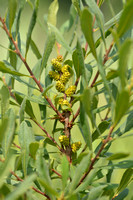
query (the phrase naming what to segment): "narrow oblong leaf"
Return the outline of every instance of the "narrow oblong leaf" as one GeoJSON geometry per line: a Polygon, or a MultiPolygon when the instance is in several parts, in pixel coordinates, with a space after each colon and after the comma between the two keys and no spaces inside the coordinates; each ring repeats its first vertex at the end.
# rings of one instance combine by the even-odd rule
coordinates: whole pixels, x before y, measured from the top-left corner
{"type": "Polygon", "coordinates": [[[26,104],[26,98],[24,98],[21,104],[19,112],[20,123],[20,125],[23,120],[24,122],[24,116],[26,104]]]}
{"type": "Polygon", "coordinates": [[[133,22],[132,18],[133,14],[133,1],[131,0],[127,1],[127,2],[121,16],[119,21],[119,25],[117,29],[118,36],[120,37],[132,26],[133,22]]]}
{"type": "Polygon", "coordinates": [[[34,41],[31,39],[30,44],[31,48],[33,52],[37,58],[38,59],[40,59],[42,57],[38,48],[34,41]]]}
{"type": "Polygon", "coordinates": [[[31,186],[35,185],[34,184],[33,182],[37,177],[38,176],[34,173],[35,174],[32,174],[27,177],[26,178],[26,179],[19,184],[16,190],[15,190],[8,195],[7,196],[5,199],[6,200],[11,200],[18,199],[18,197],[25,193],[25,192],[31,188],[31,186]]]}
{"type": "Polygon", "coordinates": [[[113,154],[106,159],[109,160],[113,160],[122,159],[129,156],[131,154],[127,153],[125,153],[119,152],[121,153],[117,153],[113,154]]]}
{"type": "Polygon", "coordinates": [[[26,58],[27,54],[29,47],[31,39],[31,37],[34,27],[36,23],[37,15],[39,5],[39,1],[41,0],[36,0],[35,4],[35,8],[33,10],[32,16],[30,22],[30,24],[28,30],[26,42],[26,48],[25,56],[26,58]]]}
{"type": "Polygon", "coordinates": [[[88,44],[89,44],[90,49],[92,53],[96,60],[97,58],[96,52],[93,36],[93,24],[92,26],[93,22],[93,18],[90,12],[86,7],[82,12],[81,15],[81,20],[80,18],[81,22],[81,27],[83,32],[88,44]]]}
{"type": "Polygon", "coordinates": [[[2,145],[3,153],[5,158],[7,157],[12,141],[15,131],[15,115],[13,109],[9,109],[7,113],[8,124],[7,125],[6,131],[3,138],[2,145]]]}
{"type": "Polygon", "coordinates": [[[52,24],[52,25],[56,26],[56,21],[57,21],[56,17],[57,19],[57,14],[59,7],[58,0],[54,0],[50,5],[49,7],[48,14],[48,23],[52,24]]]}
{"type": "Polygon", "coordinates": [[[0,70],[1,72],[6,73],[17,76],[24,76],[29,77],[29,76],[18,72],[6,66],[4,62],[0,61],[0,70]]]}
{"type": "Polygon", "coordinates": [[[68,176],[69,178],[69,164],[67,159],[66,156],[63,156],[61,165],[62,167],[62,189],[64,190],[67,184],[68,176]]]}
{"type": "Polygon", "coordinates": [[[126,89],[123,90],[119,93],[117,97],[116,102],[114,113],[114,120],[113,120],[115,125],[117,125],[120,120],[126,112],[128,110],[129,106],[129,101],[130,95],[128,90],[126,89]]]}
{"type": "Polygon", "coordinates": [[[131,56],[132,56],[131,52],[133,52],[132,50],[133,46],[133,41],[131,39],[127,39],[122,45],[120,50],[119,59],[119,64],[118,71],[121,82],[122,88],[124,88],[126,86],[127,82],[127,75],[128,65],[128,61],[130,57],[131,56]]]}
{"type": "Polygon", "coordinates": [[[31,126],[28,122],[24,121],[20,124],[20,128],[18,136],[19,137],[19,141],[21,149],[22,159],[22,166],[25,177],[27,174],[27,169],[29,157],[29,146],[31,142],[34,142],[34,137],[33,132],[31,126]]]}
{"type": "Polygon", "coordinates": [[[124,173],[122,177],[119,185],[117,189],[117,193],[118,193],[125,189],[130,182],[133,176],[133,169],[129,168],[131,169],[127,169],[124,173]]]}
{"type": "Polygon", "coordinates": [[[4,85],[3,85],[0,91],[1,97],[1,116],[3,119],[5,115],[7,110],[8,110],[9,106],[9,96],[10,98],[9,89],[4,85]]]}
{"type": "Polygon", "coordinates": [[[105,41],[104,28],[104,17],[101,11],[95,1],[91,0],[85,0],[89,7],[89,8],[94,15],[95,15],[98,27],[100,28],[101,35],[105,45],[105,41]]]}
{"type": "Polygon", "coordinates": [[[53,47],[55,43],[55,36],[54,32],[50,32],[52,33],[49,33],[47,38],[45,46],[44,51],[42,58],[41,63],[40,75],[42,74],[44,67],[45,69],[48,61],[48,59],[52,51],[53,47]]]}
{"type": "Polygon", "coordinates": [[[9,28],[11,34],[11,29],[14,21],[17,8],[17,0],[8,0],[8,4],[9,16],[9,28]]]}
{"type": "Polygon", "coordinates": [[[84,59],[83,52],[79,41],[78,39],[76,49],[73,53],[72,58],[73,58],[73,62],[75,70],[77,77],[78,78],[81,76],[79,75],[84,75],[85,77],[85,68],[84,59]]]}
{"type": "Polygon", "coordinates": [[[92,139],[90,129],[88,118],[83,105],[84,104],[80,103],[80,123],[79,127],[80,129],[82,134],[85,141],[85,142],[91,151],[92,149],[92,139]]]}

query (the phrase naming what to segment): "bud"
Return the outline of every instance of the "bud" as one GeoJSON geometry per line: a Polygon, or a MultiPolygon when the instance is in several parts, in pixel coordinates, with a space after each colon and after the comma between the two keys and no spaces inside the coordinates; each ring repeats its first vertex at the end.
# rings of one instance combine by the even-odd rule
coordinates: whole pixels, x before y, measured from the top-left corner
{"type": "Polygon", "coordinates": [[[56,88],[58,92],[64,92],[65,91],[65,87],[61,81],[57,81],[56,84],[56,88]]]}
{"type": "Polygon", "coordinates": [[[67,146],[69,145],[69,138],[65,135],[61,135],[60,137],[59,135],[59,140],[62,145],[67,146]]]}
{"type": "Polygon", "coordinates": [[[71,145],[72,152],[75,153],[76,153],[76,151],[80,149],[81,145],[81,142],[79,141],[80,142],[76,142],[71,145]]]}
{"type": "Polygon", "coordinates": [[[62,62],[63,62],[63,57],[60,55],[57,56],[57,61],[62,62]]]}
{"type": "Polygon", "coordinates": [[[61,69],[62,73],[68,72],[68,70],[70,66],[66,64],[67,65],[64,65],[61,69]]]}
{"type": "Polygon", "coordinates": [[[56,59],[55,58],[51,60],[51,62],[55,70],[60,71],[61,71],[62,66],[60,62],[56,59]]]}
{"type": "Polygon", "coordinates": [[[75,93],[76,89],[76,86],[74,85],[70,86],[65,92],[65,93],[67,96],[71,96],[75,93]]]}
{"type": "Polygon", "coordinates": [[[64,72],[61,77],[60,80],[61,82],[65,84],[69,79],[70,75],[71,74],[67,71],[68,72],[64,72]]]}
{"type": "Polygon", "coordinates": [[[49,71],[49,76],[55,80],[58,81],[60,78],[60,76],[58,72],[53,71],[49,71]]]}

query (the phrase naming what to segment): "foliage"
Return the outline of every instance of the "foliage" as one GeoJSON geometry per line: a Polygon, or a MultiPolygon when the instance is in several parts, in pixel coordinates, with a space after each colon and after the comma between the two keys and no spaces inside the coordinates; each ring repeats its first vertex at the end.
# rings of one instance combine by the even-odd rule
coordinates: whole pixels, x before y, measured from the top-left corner
{"type": "Polygon", "coordinates": [[[58,0],[54,0],[49,7],[47,18],[47,24],[44,25],[47,36],[43,54],[40,53],[40,49],[35,42],[33,37],[34,27],[38,24],[39,0],[31,1],[26,1],[8,0],[8,9],[4,17],[0,16],[1,27],[6,34],[9,41],[9,47],[7,50],[7,60],[0,61],[0,100],[1,104],[0,127],[0,200],[17,199],[17,200],[44,199],[55,199],[62,200],[81,199],[96,200],[125,199],[129,193],[128,186],[133,179],[133,160],[125,159],[130,155],[126,152],[111,153],[110,147],[114,141],[118,138],[126,136],[125,134],[133,128],[133,112],[132,108],[133,104],[132,96],[133,92],[133,74],[132,70],[133,61],[132,57],[133,49],[133,0],[123,1],[123,8],[121,12],[105,23],[103,14],[100,7],[104,2],[104,0],[97,1],[97,3],[93,0],[72,0],[70,10],[70,18],[59,28],[57,28],[57,15],[59,8],[58,0]],[[22,41],[20,30],[20,22],[21,16],[26,4],[30,4],[32,9],[32,15],[30,21],[26,41],[22,41]],[[116,169],[125,169],[119,184],[112,183],[111,177],[113,176],[116,169]],[[32,70],[28,63],[28,56],[30,50],[37,57],[37,62],[32,70]],[[25,93],[16,89],[17,81],[21,86],[26,85],[25,93]],[[73,128],[78,126],[82,141],[78,141],[76,133],[73,128]],[[51,61],[51,53],[56,46],[57,54],[51,61]],[[22,64],[27,70],[28,74],[22,73],[20,71],[22,64]],[[99,102],[102,95],[106,103],[101,106],[99,102]],[[66,40],[63,35],[70,33],[71,37],[66,40]],[[36,127],[38,127],[39,133],[35,134],[36,127]],[[50,127],[46,126],[48,121],[50,121],[50,127]],[[61,53],[63,48],[65,54],[61,53]]]}

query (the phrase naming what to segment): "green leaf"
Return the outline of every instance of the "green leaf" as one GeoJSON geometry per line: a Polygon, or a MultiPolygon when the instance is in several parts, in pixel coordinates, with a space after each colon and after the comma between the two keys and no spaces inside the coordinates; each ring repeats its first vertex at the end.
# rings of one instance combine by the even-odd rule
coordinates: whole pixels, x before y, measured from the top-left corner
{"type": "Polygon", "coordinates": [[[31,39],[30,44],[31,48],[37,59],[40,59],[42,57],[38,48],[34,41],[31,39]]]}
{"type": "Polygon", "coordinates": [[[6,132],[8,128],[8,119],[6,118],[5,117],[3,121],[2,119],[2,123],[0,125],[0,145],[6,132]]]}
{"type": "Polygon", "coordinates": [[[56,37],[56,40],[70,53],[72,53],[72,51],[68,44],[68,43],[64,38],[58,29],[54,26],[52,24],[48,24],[49,28],[50,28],[51,32],[54,32],[56,37]]]}
{"type": "MultiPolygon", "coordinates": [[[[29,100],[26,100],[25,112],[33,119],[35,119],[35,114],[34,116],[33,110],[31,104],[29,100]]],[[[19,94],[15,93],[16,100],[19,105],[21,105],[24,98],[25,97],[21,97],[19,94]]]]}
{"type": "Polygon", "coordinates": [[[122,159],[127,157],[131,154],[127,153],[123,153],[122,152],[118,153],[115,153],[108,157],[107,160],[113,160],[122,159]]]}
{"type": "Polygon", "coordinates": [[[104,121],[102,122],[98,125],[98,130],[97,129],[95,130],[92,135],[92,141],[95,141],[99,136],[102,135],[107,129],[110,123],[108,121],[104,121]],[[99,130],[99,131],[98,131],[99,130]]]}
{"type": "Polygon", "coordinates": [[[126,86],[127,82],[127,77],[128,63],[129,63],[128,61],[130,57],[132,54],[133,42],[131,39],[127,39],[122,45],[120,50],[119,59],[119,65],[118,69],[119,75],[121,82],[122,88],[124,88],[126,86]]]}
{"type": "Polygon", "coordinates": [[[24,116],[26,104],[26,98],[24,98],[21,104],[19,112],[20,123],[20,125],[23,120],[24,122],[24,116]]]}
{"type": "Polygon", "coordinates": [[[37,171],[42,180],[44,180],[48,185],[52,186],[52,182],[49,174],[49,169],[47,164],[44,158],[43,157],[43,150],[42,147],[39,151],[38,155],[37,156],[36,163],[37,171]]]}
{"type": "Polygon", "coordinates": [[[30,189],[32,185],[33,186],[34,185],[33,181],[37,178],[37,176],[34,172],[34,174],[32,174],[26,177],[26,179],[19,184],[15,190],[8,195],[7,196],[5,199],[6,200],[11,200],[18,199],[19,195],[20,197],[21,195],[26,193],[26,191],[30,189]]]}
{"type": "MultiPolygon", "coordinates": [[[[11,51],[9,51],[10,63],[12,67],[16,70],[17,61],[17,57],[16,53],[15,53],[11,51]]],[[[14,49],[11,44],[9,47],[9,49],[14,50],[14,49]]]]}
{"type": "Polygon", "coordinates": [[[100,28],[101,35],[105,45],[106,41],[105,43],[104,27],[104,17],[101,11],[97,5],[95,1],[91,0],[85,0],[88,5],[91,12],[95,15],[98,27],[100,28]]]}
{"type": "Polygon", "coordinates": [[[130,95],[128,90],[127,89],[123,89],[118,95],[116,101],[114,113],[114,118],[113,122],[114,120],[114,125],[117,125],[118,123],[124,115],[128,109],[129,107],[129,101],[130,95]]]}
{"type": "Polygon", "coordinates": [[[39,143],[37,142],[34,142],[30,143],[29,147],[29,151],[30,155],[33,159],[36,159],[36,155],[37,151],[39,148],[39,143]]]}
{"type": "Polygon", "coordinates": [[[4,85],[3,85],[0,91],[1,97],[1,115],[2,119],[3,119],[5,115],[7,110],[8,110],[9,106],[9,97],[10,99],[9,89],[4,85]]]}
{"type": "Polygon", "coordinates": [[[133,1],[131,0],[127,1],[127,2],[121,16],[119,21],[119,25],[117,29],[117,32],[120,38],[132,25],[133,23],[132,17],[133,15],[133,1]]]}
{"type": "Polygon", "coordinates": [[[59,7],[58,0],[54,0],[50,5],[49,7],[48,14],[48,23],[52,24],[52,25],[56,26],[57,20],[57,14],[59,7]]]}
{"type": "Polygon", "coordinates": [[[131,181],[133,174],[133,169],[127,169],[124,173],[122,177],[119,185],[117,189],[117,193],[118,193],[125,189],[127,186],[131,181]]]}
{"type": "Polygon", "coordinates": [[[20,146],[21,147],[22,163],[23,173],[24,171],[24,176],[28,175],[27,174],[27,169],[29,157],[29,147],[30,143],[34,141],[34,137],[32,129],[30,124],[28,123],[30,122],[23,121],[20,125],[20,129],[18,134],[20,146]]]}
{"type": "Polygon", "coordinates": [[[6,159],[7,156],[9,151],[13,138],[15,131],[15,115],[13,109],[9,109],[11,110],[8,110],[7,115],[8,122],[5,134],[4,135],[2,143],[3,154],[6,159]]]}
{"type": "Polygon", "coordinates": [[[37,15],[39,4],[39,0],[36,0],[35,7],[33,10],[32,16],[30,22],[30,24],[28,30],[26,42],[26,47],[25,58],[27,55],[28,51],[31,39],[31,37],[34,27],[36,23],[37,15]]]}
{"type": "Polygon", "coordinates": [[[62,167],[62,190],[64,191],[65,188],[67,184],[67,182],[69,175],[69,164],[67,159],[65,155],[62,157],[61,169],[62,167]]]}
{"type": "Polygon", "coordinates": [[[86,8],[82,11],[81,16],[81,20],[80,18],[81,22],[81,27],[87,42],[89,45],[91,51],[96,60],[97,60],[97,58],[95,46],[93,36],[93,18],[91,14],[87,8],[86,8]]]}
{"type": "Polygon", "coordinates": [[[50,32],[52,33],[49,33],[47,38],[44,50],[43,56],[41,61],[41,65],[40,74],[41,75],[44,69],[45,68],[46,68],[49,57],[53,49],[55,42],[55,36],[54,32],[50,32]]]}
{"type": "Polygon", "coordinates": [[[10,68],[8,67],[10,66],[7,67],[4,62],[0,61],[0,70],[1,72],[6,73],[17,76],[23,76],[30,77],[30,76],[20,73],[10,68]]]}
{"type": "Polygon", "coordinates": [[[92,149],[92,141],[90,128],[88,118],[85,111],[84,107],[82,103],[80,103],[80,123],[79,127],[81,131],[83,137],[85,141],[85,142],[89,148],[91,151],[92,149]]]}
{"type": "Polygon", "coordinates": [[[85,89],[84,89],[81,99],[82,102],[84,107],[85,112],[86,112],[90,119],[92,118],[91,114],[92,116],[91,112],[92,98],[92,90],[89,88],[85,89]]]}
{"type": "Polygon", "coordinates": [[[107,186],[103,185],[102,187],[102,185],[95,188],[92,188],[89,193],[89,200],[95,200],[99,197],[101,196],[104,191],[103,189],[107,186]]]}
{"type": "Polygon", "coordinates": [[[98,66],[99,72],[104,83],[104,85],[110,97],[110,98],[112,101],[113,103],[114,100],[112,95],[111,90],[109,86],[108,81],[107,81],[105,72],[104,67],[102,63],[102,59],[100,57],[102,56],[100,56],[98,62],[98,66]]]}
{"type": "Polygon", "coordinates": [[[6,176],[7,178],[10,173],[10,170],[14,168],[14,158],[12,154],[10,153],[7,158],[4,162],[0,162],[0,189],[1,187],[6,181],[5,178],[6,180],[6,176]]]}
{"type": "Polygon", "coordinates": [[[69,186],[69,194],[72,194],[76,188],[78,184],[80,181],[80,180],[88,167],[89,167],[91,160],[92,154],[90,151],[89,155],[85,156],[77,167],[75,171],[74,175],[71,182],[69,186]]]}
{"type": "Polygon", "coordinates": [[[84,75],[85,77],[85,72],[84,57],[83,53],[80,43],[78,39],[76,49],[73,53],[72,57],[74,66],[76,73],[78,79],[80,76],[80,75],[84,75]]]}
{"type": "Polygon", "coordinates": [[[11,34],[11,29],[14,21],[17,8],[17,0],[8,0],[8,4],[9,16],[9,28],[11,34]]]}

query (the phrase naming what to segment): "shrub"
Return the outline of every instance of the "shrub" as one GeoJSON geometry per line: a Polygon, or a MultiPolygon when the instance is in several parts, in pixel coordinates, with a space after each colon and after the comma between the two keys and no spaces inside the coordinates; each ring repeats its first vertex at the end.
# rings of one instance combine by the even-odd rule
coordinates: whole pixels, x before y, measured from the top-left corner
{"type": "Polygon", "coordinates": [[[100,8],[104,1],[84,0],[72,0],[70,11],[70,18],[58,29],[56,26],[56,18],[58,10],[58,0],[55,0],[50,4],[47,19],[44,26],[47,33],[47,38],[44,47],[44,52],[42,55],[38,46],[35,42],[32,35],[35,26],[38,22],[37,17],[39,6],[39,0],[34,2],[22,0],[8,0],[8,9],[4,18],[2,15],[0,18],[1,27],[9,40],[9,46],[7,49],[7,60],[0,61],[1,83],[0,87],[1,109],[0,140],[0,199],[12,200],[17,199],[56,199],[60,200],[71,199],[105,200],[114,199],[123,199],[127,197],[128,193],[128,184],[132,181],[133,167],[133,161],[127,158],[130,154],[123,152],[113,153],[110,149],[113,142],[118,138],[129,136],[125,134],[133,128],[132,91],[133,87],[132,60],[132,49],[133,45],[132,34],[132,30],[133,0],[129,0],[123,4],[123,9],[108,22],[104,23],[104,16],[100,8]],[[23,10],[26,3],[30,4],[32,8],[32,14],[27,35],[26,42],[21,40],[20,29],[20,21],[23,10]],[[116,169],[125,169],[120,181],[118,184],[112,182],[111,178],[114,174],[116,169]],[[33,68],[29,65],[27,58],[30,50],[37,58],[37,62],[33,68]],[[17,82],[26,86],[25,92],[16,89],[17,82]],[[50,56],[56,44],[57,54],[51,60],[50,56]],[[21,64],[28,70],[28,75],[20,72],[21,64]],[[71,38],[64,39],[63,33],[71,33],[71,38]],[[101,105],[99,102],[102,93],[105,104],[101,105]],[[74,127],[78,127],[80,132],[76,132],[74,127]],[[62,49],[66,52],[61,54],[62,49]],[[37,134],[35,130],[39,130],[37,134]],[[81,140],[77,140],[80,136],[81,140]]]}

